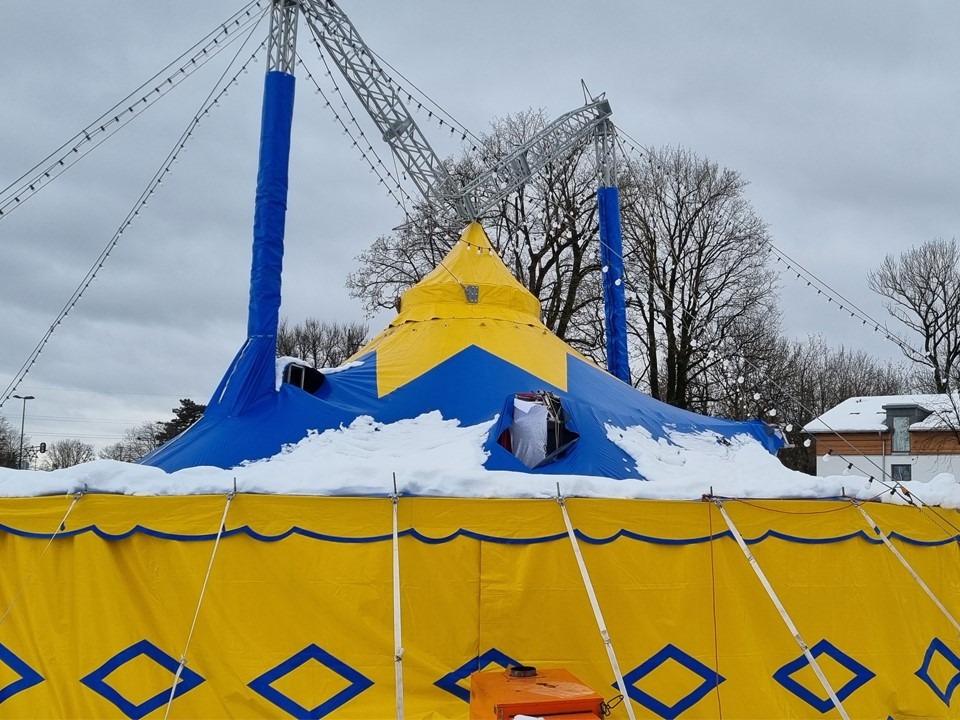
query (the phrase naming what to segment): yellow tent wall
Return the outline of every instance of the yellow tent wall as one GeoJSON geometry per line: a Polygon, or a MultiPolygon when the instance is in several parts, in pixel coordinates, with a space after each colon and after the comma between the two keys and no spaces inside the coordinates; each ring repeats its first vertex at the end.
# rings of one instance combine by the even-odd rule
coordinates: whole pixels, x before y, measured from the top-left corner
{"type": "MultiPolygon", "coordinates": [[[[146,497],[90,495],[0,500],[0,717],[164,717],[176,667],[185,653],[186,665],[168,717],[395,717],[392,507],[390,499],[237,495],[231,500],[219,544],[216,540],[228,499],[214,496],[146,497]]],[[[838,718],[811,670],[713,503],[568,498],[567,505],[638,718],[838,718]]],[[[541,667],[565,667],[608,699],[615,697],[614,678],[556,500],[400,498],[399,506],[404,696],[407,717],[467,717],[466,677],[479,661],[490,669],[512,660],[541,667]]],[[[837,501],[728,501],[724,504],[852,718],[960,718],[953,691],[960,682],[960,645],[955,628],[849,503],[837,501]]],[[[871,504],[870,515],[954,616],[960,614],[957,512],[871,504]]],[[[622,704],[612,717],[626,718],[622,704]]]]}

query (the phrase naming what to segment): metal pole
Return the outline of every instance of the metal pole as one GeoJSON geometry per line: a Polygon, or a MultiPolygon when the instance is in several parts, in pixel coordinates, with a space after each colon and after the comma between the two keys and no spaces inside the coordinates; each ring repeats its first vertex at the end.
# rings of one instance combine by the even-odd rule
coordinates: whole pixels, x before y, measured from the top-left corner
{"type": "Polygon", "coordinates": [[[23,448],[25,419],[25,408],[27,400],[35,399],[35,396],[25,396],[13,395],[14,398],[22,400],[21,430],[20,437],[18,463],[17,469],[23,469],[23,448]]]}

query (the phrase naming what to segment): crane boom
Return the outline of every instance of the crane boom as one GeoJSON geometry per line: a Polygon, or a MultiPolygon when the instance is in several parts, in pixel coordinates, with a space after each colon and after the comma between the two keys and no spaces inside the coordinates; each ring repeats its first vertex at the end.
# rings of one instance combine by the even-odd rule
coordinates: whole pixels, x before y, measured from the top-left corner
{"type": "MultiPolygon", "coordinates": [[[[401,100],[399,91],[378,63],[373,53],[360,36],[353,24],[339,6],[331,0],[300,0],[305,20],[315,39],[323,46],[354,92],[381,133],[383,139],[391,148],[403,168],[428,202],[446,204],[446,198],[455,195],[455,183],[401,100]]],[[[472,211],[468,208],[457,208],[458,214],[472,211]]]]}
{"type": "Polygon", "coordinates": [[[333,0],[299,0],[308,26],[315,38],[326,50],[396,156],[399,162],[427,202],[452,208],[461,221],[475,220],[527,182],[547,165],[565,156],[578,143],[593,136],[597,128],[611,116],[610,103],[605,100],[593,101],[556,119],[531,139],[483,171],[477,178],[462,186],[451,176],[401,100],[400,93],[344,12],[333,0]]]}
{"type": "Polygon", "coordinates": [[[467,197],[480,214],[493,207],[525,183],[534,175],[551,163],[568,155],[573,148],[586,139],[594,135],[597,128],[609,118],[612,113],[608,100],[601,100],[592,102],[565,114],[553,121],[533,137],[487,169],[475,179],[460,189],[461,195],[467,197]]]}
{"type": "Polygon", "coordinates": [[[603,282],[607,325],[608,366],[612,374],[629,383],[619,201],[615,178],[615,132],[610,117],[612,113],[608,100],[593,98],[584,105],[556,119],[529,140],[487,168],[467,184],[461,186],[448,171],[401,100],[400,91],[380,65],[347,16],[334,0],[273,0],[277,2],[298,2],[314,38],[328,53],[379,130],[400,164],[430,205],[451,207],[460,220],[469,221],[477,219],[518,189],[551,163],[566,157],[579,143],[593,138],[601,177],[598,193],[601,252],[605,269],[603,282]]]}

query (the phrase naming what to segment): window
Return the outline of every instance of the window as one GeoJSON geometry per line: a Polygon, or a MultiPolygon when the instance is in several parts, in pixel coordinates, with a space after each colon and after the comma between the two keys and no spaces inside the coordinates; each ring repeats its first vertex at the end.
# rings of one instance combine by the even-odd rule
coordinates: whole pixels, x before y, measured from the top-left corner
{"type": "Polygon", "coordinates": [[[911,418],[904,416],[894,416],[892,419],[892,451],[896,453],[901,452],[906,453],[910,452],[910,435],[909,430],[911,423],[911,418]]]}
{"type": "Polygon", "coordinates": [[[896,483],[909,482],[911,479],[912,466],[908,464],[891,464],[891,479],[896,483]]]}

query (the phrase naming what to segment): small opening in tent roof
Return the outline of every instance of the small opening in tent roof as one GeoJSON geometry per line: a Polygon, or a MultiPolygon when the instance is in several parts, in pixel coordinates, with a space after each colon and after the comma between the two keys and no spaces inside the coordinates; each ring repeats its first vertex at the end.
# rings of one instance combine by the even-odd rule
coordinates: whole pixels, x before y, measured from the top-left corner
{"type": "Polygon", "coordinates": [[[283,382],[292,385],[301,389],[308,393],[313,394],[323,385],[325,378],[321,372],[309,366],[296,363],[290,363],[284,368],[283,377],[283,382]]]}
{"type": "Polygon", "coordinates": [[[531,393],[518,393],[513,397],[512,422],[499,436],[498,443],[509,451],[529,468],[534,468],[548,464],[556,460],[566,453],[579,438],[578,434],[567,427],[565,412],[559,399],[552,393],[544,391],[531,393]]]}

